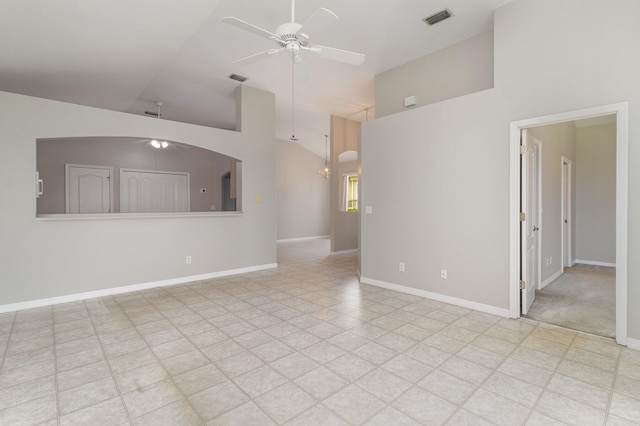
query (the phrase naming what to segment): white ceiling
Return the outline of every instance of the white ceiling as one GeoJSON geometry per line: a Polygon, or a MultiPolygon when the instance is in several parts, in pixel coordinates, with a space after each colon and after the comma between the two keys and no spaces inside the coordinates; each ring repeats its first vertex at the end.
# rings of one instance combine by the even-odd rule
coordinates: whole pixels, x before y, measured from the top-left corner
{"type": "MultiPolygon", "coordinates": [[[[291,0],[0,0],[0,90],[144,115],[144,111],[156,111],[155,101],[163,101],[161,118],[230,129],[235,127],[235,109],[234,90],[239,83],[228,78],[232,72],[248,77],[247,84],[276,94],[276,137],[287,140],[292,134],[291,81],[290,57],[275,55],[256,62],[232,64],[234,60],[275,46],[272,42],[220,22],[224,16],[233,16],[272,31],[280,24],[290,21],[291,0]]],[[[366,53],[364,65],[355,66],[332,62],[310,55],[303,56],[308,78],[295,84],[295,134],[301,144],[324,158],[324,134],[329,133],[329,116],[334,115],[364,121],[364,109],[374,105],[374,76],[378,74],[485,31],[493,28],[493,10],[512,0],[297,0],[296,21],[302,23],[318,8],[325,7],[336,13],[341,19],[322,33],[314,36],[312,43],[366,53]],[[421,19],[448,7],[455,16],[435,26],[429,28],[421,19]]],[[[369,120],[376,113],[374,108],[369,111],[369,120]]]]}

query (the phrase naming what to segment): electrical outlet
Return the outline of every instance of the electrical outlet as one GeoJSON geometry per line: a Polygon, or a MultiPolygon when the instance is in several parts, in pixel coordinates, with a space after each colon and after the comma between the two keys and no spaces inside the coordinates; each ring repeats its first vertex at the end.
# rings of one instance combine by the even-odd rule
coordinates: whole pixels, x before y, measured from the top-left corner
{"type": "Polygon", "coordinates": [[[440,274],[441,279],[447,279],[447,270],[445,269],[441,269],[440,274]]]}
{"type": "Polygon", "coordinates": [[[186,256],[186,264],[191,264],[192,262],[192,257],[190,256],[186,256]]]}
{"type": "Polygon", "coordinates": [[[399,265],[399,271],[401,272],[405,272],[405,264],[404,262],[400,262],[399,265]]]}

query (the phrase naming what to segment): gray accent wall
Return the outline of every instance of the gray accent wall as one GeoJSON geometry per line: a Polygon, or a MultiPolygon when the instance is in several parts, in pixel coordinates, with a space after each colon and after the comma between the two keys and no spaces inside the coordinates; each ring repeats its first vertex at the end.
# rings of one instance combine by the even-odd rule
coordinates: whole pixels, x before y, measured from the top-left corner
{"type": "Polygon", "coordinates": [[[0,92],[0,181],[1,213],[0,234],[0,305],[4,305],[55,297],[245,268],[270,267],[276,263],[276,215],[274,95],[242,84],[237,90],[238,107],[242,118],[240,131],[236,132],[174,122],[8,93],[0,92]],[[36,170],[36,139],[81,136],[149,136],[178,141],[216,151],[242,161],[242,214],[211,213],[203,217],[145,217],[109,219],[85,219],[45,220],[36,218],[35,176],[36,170]],[[186,264],[185,256],[192,256],[192,264],[186,264]]]}
{"type": "Polygon", "coordinates": [[[277,209],[278,210],[277,235],[278,240],[325,236],[329,235],[329,225],[330,209],[329,205],[330,187],[330,180],[325,179],[318,175],[318,171],[323,170],[326,161],[294,142],[282,140],[278,140],[276,144],[277,209]]]}
{"type": "MultiPolygon", "coordinates": [[[[493,31],[488,31],[409,63],[377,75],[375,79],[375,113],[377,118],[456,97],[488,89],[494,87],[494,58],[493,31]],[[416,106],[404,107],[404,97],[415,96],[416,106]]],[[[433,27],[434,35],[441,28],[433,27]]],[[[432,29],[425,28],[425,32],[432,29]]]]}
{"type": "Polygon", "coordinates": [[[616,123],[602,125],[578,128],[576,156],[577,160],[575,186],[576,184],[576,232],[575,257],[577,261],[616,264],[615,243],[616,239],[616,123]]]}
{"type": "MultiPolygon", "coordinates": [[[[504,310],[509,310],[510,188],[510,122],[625,101],[629,101],[629,218],[640,217],[640,153],[636,143],[640,137],[640,57],[629,52],[640,52],[640,31],[635,18],[640,15],[640,2],[616,0],[606,3],[617,14],[603,18],[601,0],[516,0],[496,10],[494,17],[494,88],[386,116],[363,124],[361,155],[362,178],[361,205],[372,205],[373,214],[361,216],[361,277],[456,298],[504,310]],[[448,269],[448,280],[440,279],[440,268],[448,269]],[[398,264],[405,261],[406,272],[398,272],[398,264]]],[[[640,263],[628,262],[628,337],[640,339],[640,312],[634,305],[640,298],[640,263]]],[[[629,225],[628,259],[640,259],[640,228],[629,225]]],[[[376,109],[386,109],[387,105],[376,105],[376,109]]]]}

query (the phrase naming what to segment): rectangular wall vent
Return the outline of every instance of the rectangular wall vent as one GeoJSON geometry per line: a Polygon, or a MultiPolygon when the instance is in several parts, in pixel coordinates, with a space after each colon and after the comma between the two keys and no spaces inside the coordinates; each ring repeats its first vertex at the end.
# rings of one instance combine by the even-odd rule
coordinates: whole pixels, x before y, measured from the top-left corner
{"type": "Polygon", "coordinates": [[[424,22],[430,26],[431,26],[442,21],[447,19],[454,15],[452,13],[449,9],[445,9],[445,10],[439,12],[423,19],[424,22]]]}
{"type": "Polygon", "coordinates": [[[237,74],[232,74],[228,77],[231,79],[241,82],[245,82],[248,78],[237,74]]]}

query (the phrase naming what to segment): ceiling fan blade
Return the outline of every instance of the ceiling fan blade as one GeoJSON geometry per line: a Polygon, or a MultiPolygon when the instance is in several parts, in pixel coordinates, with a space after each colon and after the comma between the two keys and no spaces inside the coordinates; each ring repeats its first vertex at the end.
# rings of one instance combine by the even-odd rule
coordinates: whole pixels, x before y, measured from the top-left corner
{"type": "Polygon", "coordinates": [[[258,60],[264,57],[268,56],[284,51],[284,47],[279,49],[270,49],[257,53],[238,59],[233,61],[232,63],[245,62],[258,60]]]}
{"type": "Polygon", "coordinates": [[[313,53],[323,58],[339,62],[355,65],[359,65],[363,63],[365,59],[365,54],[355,52],[319,45],[315,45],[310,47],[303,47],[303,50],[313,53]]]}
{"type": "Polygon", "coordinates": [[[271,39],[278,39],[279,37],[274,33],[241,20],[234,17],[228,16],[230,17],[223,17],[222,21],[237,28],[250,32],[264,38],[271,39]]]}
{"type": "Polygon", "coordinates": [[[303,34],[307,40],[314,35],[321,32],[339,20],[338,16],[330,10],[325,8],[320,8],[312,15],[308,19],[297,32],[299,35],[303,34]]]}

